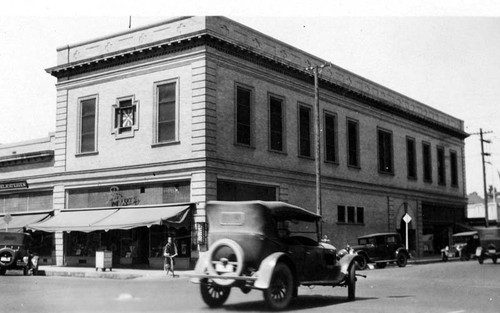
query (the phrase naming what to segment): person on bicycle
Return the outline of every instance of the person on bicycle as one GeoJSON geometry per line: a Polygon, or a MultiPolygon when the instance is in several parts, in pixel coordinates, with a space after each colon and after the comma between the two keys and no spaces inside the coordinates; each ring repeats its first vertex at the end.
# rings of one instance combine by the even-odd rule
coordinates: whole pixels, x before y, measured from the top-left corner
{"type": "Polygon", "coordinates": [[[172,277],[175,277],[174,268],[174,257],[176,257],[178,253],[177,248],[171,236],[169,236],[167,240],[167,243],[164,248],[164,258],[165,256],[164,269],[168,277],[169,271],[173,272],[172,273],[172,277]]]}

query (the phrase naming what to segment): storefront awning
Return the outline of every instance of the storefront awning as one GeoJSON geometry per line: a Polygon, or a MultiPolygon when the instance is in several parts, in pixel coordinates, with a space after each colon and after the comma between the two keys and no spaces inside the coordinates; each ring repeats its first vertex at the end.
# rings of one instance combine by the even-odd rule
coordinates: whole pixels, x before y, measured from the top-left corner
{"type": "Polygon", "coordinates": [[[181,223],[187,215],[191,206],[188,203],[183,205],[140,206],[135,206],[116,208],[91,209],[77,210],[65,210],[56,215],[52,218],[41,222],[28,225],[29,229],[48,232],[64,231],[69,232],[74,231],[89,232],[99,230],[128,229],[145,226],[159,225],[165,222],[174,223],[181,223]]]}
{"type": "Polygon", "coordinates": [[[4,231],[13,232],[23,232],[23,228],[30,224],[39,222],[44,220],[48,218],[50,214],[49,212],[37,212],[39,213],[34,213],[12,214],[10,216],[10,220],[8,224],[4,221],[5,214],[0,215],[0,232],[6,232],[4,231]]]}
{"type": "Polygon", "coordinates": [[[103,230],[120,229],[129,229],[143,226],[150,227],[153,225],[159,225],[165,222],[174,223],[182,223],[187,215],[190,207],[189,205],[185,205],[181,206],[172,206],[150,207],[127,207],[119,209],[115,213],[100,221],[92,225],[95,228],[103,230]]]}
{"type": "Polygon", "coordinates": [[[91,225],[115,213],[119,209],[115,208],[116,209],[101,209],[97,210],[92,209],[82,210],[70,210],[62,211],[53,217],[41,222],[28,225],[28,229],[39,231],[51,232],[62,231],[66,231],[68,232],[73,231],[90,232],[96,230],[91,225]]]}

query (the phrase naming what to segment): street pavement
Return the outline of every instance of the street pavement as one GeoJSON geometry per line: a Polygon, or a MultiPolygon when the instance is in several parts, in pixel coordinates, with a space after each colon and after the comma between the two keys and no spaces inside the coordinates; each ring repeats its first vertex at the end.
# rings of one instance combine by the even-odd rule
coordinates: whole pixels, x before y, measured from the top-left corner
{"type": "MultiPolygon", "coordinates": [[[[107,269],[104,271],[91,267],[72,267],[48,265],[39,266],[39,275],[44,276],[58,276],[69,277],[92,278],[119,279],[165,279],[166,275],[163,270],[157,269],[141,269],[119,268],[114,268],[111,270],[107,269]]],[[[441,262],[441,258],[438,256],[431,256],[433,257],[415,258],[408,260],[408,264],[425,264],[441,262]]],[[[191,270],[175,270],[176,278],[189,278],[193,271],[191,270]]]]}

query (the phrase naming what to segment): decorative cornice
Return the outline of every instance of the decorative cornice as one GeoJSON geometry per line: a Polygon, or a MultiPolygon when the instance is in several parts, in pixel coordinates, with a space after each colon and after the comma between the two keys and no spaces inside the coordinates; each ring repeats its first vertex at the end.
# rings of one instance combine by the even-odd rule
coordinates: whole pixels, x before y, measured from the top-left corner
{"type": "MultiPolygon", "coordinates": [[[[285,57],[274,56],[244,45],[226,38],[209,30],[197,32],[175,38],[141,46],[130,49],[76,62],[65,64],[47,69],[46,71],[60,80],[69,79],[73,76],[80,75],[135,62],[138,62],[188,50],[198,47],[207,46],[222,52],[258,65],[309,84],[314,85],[313,75],[304,68],[286,59],[286,50],[281,52],[285,57]]],[[[359,102],[374,108],[408,120],[462,140],[470,136],[461,129],[449,125],[428,117],[424,114],[419,114],[403,106],[394,104],[382,97],[377,95],[383,91],[372,91],[369,86],[362,90],[358,88],[353,88],[350,83],[351,78],[347,77],[347,83],[339,80],[334,81],[325,76],[319,76],[319,82],[320,88],[359,102]]],[[[405,103],[409,107],[413,105],[409,103],[405,103]]],[[[390,98],[394,96],[386,95],[390,98]]]]}
{"type": "Polygon", "coordinates": [[[54,155],[54,150],[47,150],[45,151],[34,152],[18,154],[13,154],[8,156],[4,156],[0,157],[0,167],[7,166],[18,165],[32,163],[45,162],[53,159],[54,155]]]}

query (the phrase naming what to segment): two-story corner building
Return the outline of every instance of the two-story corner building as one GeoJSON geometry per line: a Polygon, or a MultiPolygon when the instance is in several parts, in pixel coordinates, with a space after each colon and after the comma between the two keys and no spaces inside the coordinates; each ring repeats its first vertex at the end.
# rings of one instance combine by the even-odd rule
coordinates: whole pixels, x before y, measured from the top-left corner
{"type": "MultiPolygon", "coordinates": [[[[58,64],[46,71],[57,78],[57,123],[54,142],[53,218],[29,225],[31,229],[54,234],[56,264],[90,264],[94,250],[106,248],[113,251],[115,262],[153,265],[167,234],[172,233],[177,237],[181,266],[187,266],[200,248],[206,248],[205,203],[211,200],[279,200],[315,210],[315,202],[314,79],[307,67],[324,64],[323,60],[224,17],[181,17],[117,34],[57,48],[58,64]]],[[[424,252],[423,235],[434,234],[434,249],[445,243],[454,226],[463,222],[466,207],[463,122],[455,118],[333,65],[323,69],[319,76],[322,208],[324,232],[337,247],[355,242],[357,236],[384,231],[398,231],[405,235],[404,214],[410,215],[409,245],[418,255],[424,252]]]]}

